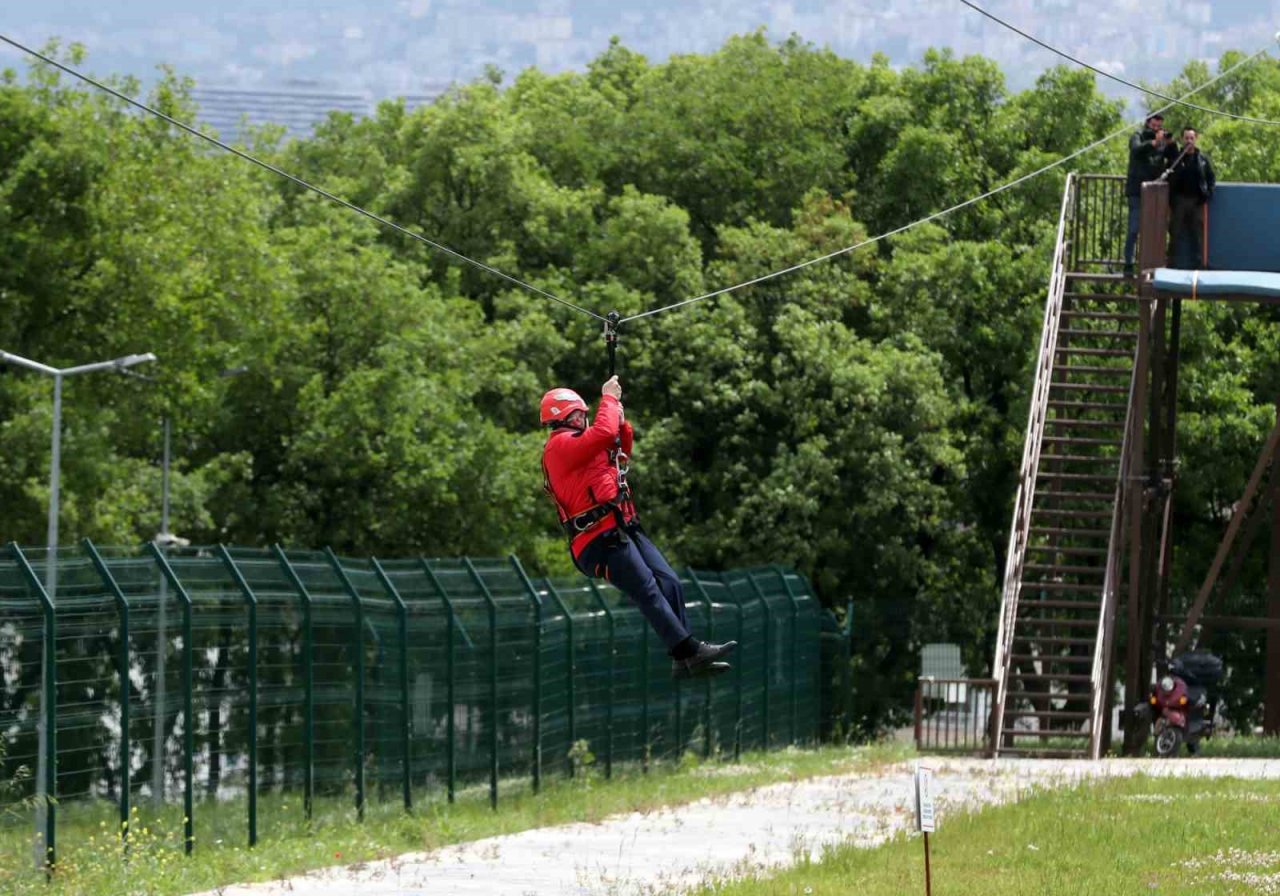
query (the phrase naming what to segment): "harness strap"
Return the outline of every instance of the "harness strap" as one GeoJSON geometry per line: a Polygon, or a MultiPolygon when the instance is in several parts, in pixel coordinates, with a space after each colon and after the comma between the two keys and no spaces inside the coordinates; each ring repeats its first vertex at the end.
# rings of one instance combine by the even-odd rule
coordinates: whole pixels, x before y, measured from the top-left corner
{"type": "Polygon", "coordinates": [[[579,514],[562,520],[562,527],[571,539],[593,528],[606,518],[613,516],[617,525],[622,541],[626,541],[625,531],[626,521],[625,509],[630,502],[630,492],[620,491],[613,499],[600,503],[579,514]]]}

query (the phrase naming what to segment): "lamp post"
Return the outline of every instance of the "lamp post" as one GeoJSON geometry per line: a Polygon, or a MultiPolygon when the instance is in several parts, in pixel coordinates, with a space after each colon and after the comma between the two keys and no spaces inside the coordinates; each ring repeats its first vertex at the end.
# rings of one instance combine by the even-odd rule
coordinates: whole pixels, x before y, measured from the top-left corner
{"type": "MultiPolygon", "coordinates": [[[[159,589],[157,607],[157,639],[155,681],[155,696],[153,700],[152,801],[158,806],[163,804],[165,797],[164,745],[167,710],[167,683],[166,676],[168,640],[167,619],[168,581],[162,574],[159,579],[159,589]]],[[[170,532],[170,492],[172,416],[167,411],[162,421],[163,447],[162,451],[161,514],[160,529],[153,540],[157,548],[163,551],[189,545],[189,540],[170,532]]],[[[216,374],[220,378],[230,378],[249,372],[246,366],[223,369],[216,374]]],[[[121,371],[131,377],[151,383],[156,381],[154,377],[130,371],[121,371]]],[[[190,719],[183,724],[192,724],[190,719]]]]}
{"type": "MultiPolygon", "coordinates": [[[[60,471],[62,387],[64,378],[80,374],[111,370],[122,371],[139,364],[157,360],[153,353],[133,354],[110,360],[62,368],[57,368],[0,350],[0,362],[28,369],[52,377],[54,381],[51,470],[47,536],[46,579],[46,590],[51,601],[56,599],[60,471]]],[[[45,770],[46,758],[48,708],[45,701],[45,690],[42,686],[38,734],[36,838],[34,849],[37,865],[44,865],[45,849],[40,839],[44,832],[47,798],[45,770]]]]}

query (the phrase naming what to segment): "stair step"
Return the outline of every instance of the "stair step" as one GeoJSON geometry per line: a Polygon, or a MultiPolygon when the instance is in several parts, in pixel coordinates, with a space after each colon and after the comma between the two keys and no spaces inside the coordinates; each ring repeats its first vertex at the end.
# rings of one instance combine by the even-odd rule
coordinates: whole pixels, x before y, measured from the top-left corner
{"type": "MultiPolygon", "coordinates": [[[[1059,328],[1059,336],[1080,337],[1093,337],[1112,338],[1130,340],[1137,340],[1137,334],[1129,331],[1108,328],[1088,329],[1059,328]]],[[[1067,312],[1063,312],[1066,317],[1067,312]]]]}
{"type": "MultiPolygon", "coordinates": [[[[1081,510],[1050,508],[1037,508],[1032,509],[1035,515],[1083,519],[1111,519],[1113,515],[1113,510],[1081,510]]],[[[1073,533],[1083,531],[1097,534],[1109,538],[1111,530],[1072,530],[1073,533]]]]}
{"type": "Polygon", "coordinates": [[[1037,499],[1063,498],[1074,499],[1081,501],[1112,501],[1115,495],[1110,492],[1064,491],[1045,489],[1037,489],[1035,495],[1037,499]]]}
{"type": "Polygon", "coordinates": [[[1076,656],[1045,654],[1012,654],[1008,657],[1012,660],[1020,660],[1029,662],[1056,663],[1075,665],[1093,664],[1093,656],[1076,656]]]}
{"type": "Polygon", "coordinates": [[[1093,410],[1114,411],[1121,415],[1126,409],[1126,404],[1119,402],[1092,402],[1057,400],[1048,400],[1047,405],[1054,408],[1067,408],[1083,410],[1093,410]]]}
{"type": "Polygon", "coordinates": [[[1105,575],[1105,568],[1101,566],[1084,566],[1037,564],[1024,564],[1023,571],[1028,571],[1083,575],[1088,574],[1105,575]]]}
{"type": "MultiPolygon", "coordinates": [[[[1066,319],[1119,321],[1136,323],[1139,319],[1138,314],[1126,312],[1109,312],[1087,311],[1072,309],[1064,309],[1060,317],[1066,319]]],[[[1095,298],[1111,299],[1113,297],[1081,294],[1070,294],[1071,297],[1084,299],[1095,298]]]]}
{"type": "Polygon", "coordinates": [[[1100,282],[1110,282],[1118,283],[1135,279],[1122,273],[1082,272],[1064,272],[1065,278],[1071,281],[1100,282]]]}
{"type": "Polygon", "coordinates": [[[1124,420],[1098,420],[1062,417],[1047,418],[1045,422],[1047,426],[1063,429],[1103,429],[1112,430],[1124,427],[1124,420]]]}
{"type": "Polygon", "coordinates": [[[1113,483],[1117,480],[1115,476],[1099,476],[1090,472],[1058,472],[1054,470],[1047,471],[1041,470],[1036,478],[1037,480],[1046,479],[1060,479],[1069,483],[1113,483]]]}
{"type": "Polygon", "coordinates": [[[1066,346],[1058,345],[1056,349],[1056,354],[1101,357],[1117,357],[1132,358],[1133,352],[1119,349],[1107,349],[1103,348],[1066,346]]]}
{"type": "Polygon", "coordinates": [[[1040,461],[1041,465],[1049,461],[1055,461],[1065,463],[1092,463],[1097,464],[1104,463],[1116,465],[1120,459],[1118,455],[1079,455],[1041,454],[1040,461]]]}
{"type": "Polygon", "coordinates": [[[1049,699],[1067,702],[1072,701],[1081,701],[1088,702],[1092,699],[1089,693],[1073,693],[1069,692],[1053,693],[1042,691],[1019,691],[1011,690],[1006,693],[1006,698],[1029,699],[1049,699]]]}
{"type": "MultiPolygon", "coordinates": [[[[1029,610],[1036,609],[1070,609],[1083,611],[1098,612],[1101,607],[1101,601],[1094,601],[1063,599],[1043,599],[1026,597],[1024,588],[1024,594],[1019,600],[1019,611],[1025,609],[1029,610]]],[[[1062,590],[1060,589],[1042,589],[1046,590],[1062,590]]]]}
{"type": "Polygon", "coordinates": [[[1070,592],[1077,593],[1097,593],[1100,589],[1100,583],[1090,584],[1059,582],[1029,581],[1022,580],[1024,594],[1027,590],[1066,593],[1070,592]]]}
{"type": "Polygon", "coordinates": [[[997,753],[999,757],[1011,758],[1064,759],[1089,759],[1089,751],[1083,749],[1077,750],[1003,747],[998,749],[997,753]]]}
{"type": "MultiPolygon", "coordinates": [[[[1089,675],[1075,674],[1020,674],[1010,677],[1016,677],[1024,682],[1029,681],[1071,682],[1080,683],[1092,682],[1092,677],[1089,675]]],[[[1058,695],[1049,695],[1052,697],[1058,695]]]]}
{"type": "Polygon", "coordinates": [[[1051,381],[1050,390],[1073,391],[1091,391],[1103,393],[1127,394],[1129,390],[1128,386],[1105,384],[1051,381]]]}
{"type": "Polygon", "coordinates": [[[1056,553],[1069,556],[1073,555],[1080,556],[1094,556],[1105,557],[1108,552],[1106,548],[1102,547],[1095,548],[1072,546],[1026,545],[1026,551],[1034,550],[1040,552],[1056,553]]]}
{"type": "Polygon", "coordinates": [[[1053,372],[1073,372],[1087,374],[1099,374],[1131,376],[1132,370],[1127,366],[1072,365],[1060,364],[1054,364],[1052,368],[1053,372]]]}
{"type": "Polygon", "coordinates": [[[1076,445],[1090,445],[1109,446],[1118,448],[1122,446],[1122,441],[1111,439],[1102,439],[1083,437],[1046,436],[1041,440],[1047,444],[1076,445]]]}
{"type": "MultiPolygon", "coordinates": [[[[1086,619],[1069,619],[1026,616],[1017,616],[1016,623],[1019,628],[1024,628],[1028,625],[1033,624],[1074,628],[1088,628],[1096,630],[1098,624],[1096,620],[1086,619]]],[[[1034,602],[1031,608],[1041,605],[1042,602],[1034,602]]],[[[1023,608],[1020,602],[1019,611],[1023,608]]]]}
{"type": "Polygon", "coordinates": [[[1110,530],[1088,529],[1072,529],[1057,527],[1033,527],[1029,531],[1029,535],[1043,534],[1067,536],[1082,536],[1106,539],[1110,538],[1110,530]]]}
{"type": "MultiPolygon", "coordinates": [[[[1091,713],[1086,711],[1048,710],[1044,711],[1006,709],[1004,714],[1005,718],[1030,718],[1076,720],[1085,721],[1091,717],[1091,713]]],[[[1018,734],[1023,733],[1020,731],[1008,733],[1018,734]]]]}
{"type": "Polygon", "coordinates": [[[1047,644],[1065,646],[1083,646],[1087,645],[1091,647],[1095,645],[1095,639],[1057,637],[1019,636],[1015,634],[1013,640],[1015,643],[1021,641],[1027,643],[1047,644]]]}
{"type": "Polygon", "coordinates": [[[1090,732],[1069,729],[1032,730],[1014,729],[1006,727],[1004,731],[1005,736],[1012,738],[1033,738],[1042,740],[1061,739],[1090,739],[1090,732]]]}

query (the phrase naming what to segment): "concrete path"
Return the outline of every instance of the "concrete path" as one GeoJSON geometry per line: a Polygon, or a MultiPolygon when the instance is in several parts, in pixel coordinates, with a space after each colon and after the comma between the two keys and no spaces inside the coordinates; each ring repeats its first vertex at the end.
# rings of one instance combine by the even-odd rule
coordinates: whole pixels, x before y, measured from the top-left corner
{"type": "MultiPolygon", "coordinates": [[[[332,868],[284,881],[220,888],[219,896],[534,896],[651,896],[678,893],[711,881],[789,865],[802,856],[819,857],[826,846],[848,843],[871,846],[912,825],[913,768],[905,763],[874,772],[778,784],[669,809],[611,817],[597,824],[571,824],[491,838],[362,865],[332,868]]],[[[1136,774],[1280,779],[1280,760],[1108,760],[1096,763],[1080,761],[934,759],[925,763],[934,768],[940,825],[957,810],[1010,801],[1038,789],[1096,777],[1136,774]]]]}

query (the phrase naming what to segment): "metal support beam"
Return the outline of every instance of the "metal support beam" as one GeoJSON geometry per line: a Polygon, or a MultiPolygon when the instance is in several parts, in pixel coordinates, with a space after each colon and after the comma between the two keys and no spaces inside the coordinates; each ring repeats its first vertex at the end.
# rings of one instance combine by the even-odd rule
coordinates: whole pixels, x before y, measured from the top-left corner
{"type": "Polygon", "coordinates": [[[1241,500],[1234,505],[1233,513],[1226,532],[1184,625],[1174,650],[1175,654],[1185,649],[1198,622],[1227,556],[1230,552],[1238,532],[1258,489],[1265,471],[1280,444],[1280,420],[1277,420],[1257,461],[1241,500]]]}
{"type": "MultiPolygon", "coordinates": [[[[1264,682],[1263,735],[1280,735],[1280,454],[1273,454],[1270,484],[1271,510],[1271,532],[1268,577],[1267,615],[1270,622],[1275,623],[1267,632],[1265,651],[1264,682]]],[[[1280,401],[1277,405],[1277,426],[1280,426],[1280,401]]]]}
{"type": "Polygon", "coordinates": [[[768,750],[770,746],[770,698],[772,615],[767,599],[751,571],[746,573],[748,583],[759,600],[763,615],[762,656],[761,670],[763,691],[762,696],[762,748],[768,750]]]}
{"type": "Polygon", "coordinates": [[[446,725],[446,774],[447,802],[455,803],[457,778],[456,743],[456,658],[455,646],[457,635],[461,633],[469,650],[474,650],[474,645],[466,631],[461,625],[451,598],[438,577],[425,558],[420,558],[420,565],[425,575],[442,602],[447,615],[446,636],[446,699],[448,706],[446,725]]]}
{"type": "Polygon", "coordinates": [[[387,575],[376,557],[371,557],[370,562],[383,588],[392,599],[397,610],[400,706],[400,734],[402,758],[402,795],[405,812],[412,812],[411,714],[408,640],[408,623],[409,609],[398,590],[387,575]]]}
{"type": "Polygon", "coordinates": [[[38,834],[44,839],[40,851],[42,862],[47,874],[52,874],[57,862],[56,841],[57,780],[56,771],[57,741],[57,700],[56,613],[53,601],[18,545],[12,541],[7,547],[41,606],[43,618],[42,648],[43,668],[42,694],[44,705],[42,722],[45,727],[45,734],[41,744],[45,752],[41,758],[42,788],[44,801],[43,828],[38,834]]]}
{"type": "Polygon", "coordinates": [[[574,621],[570,610],[557,590],[549,580],[544,580],[549,594],[564,615],[566,623],[567,646],[566,651],[567,701],[567,715],[568,737],[570,750],[566,757],[568,774],[572,778],[576,772],[572,759],[573,747],[577,740],[576,715],[576,694],[574,621]]]}
{"type": "Polygon", "coordinates": [[[130,835],[131,760],[130,746],[131,728],[130,704],[131,700],[130,661],[130,608],[128,600],[93,543],[86,537],[81,543],[104,584],[112,595],[117,611],[119,634],[119,651],[117,657],[117,673],[120,691],[120,797],[119,801],[120,833],[124,848],[128,850],[130,835]]]}
{"type": "Polygon", "coordinates": [[[184,782],[183,798],[184,812],[184,852],[190,856],[194,846],[194,748],[195,722],[193,702],[193,662],[192,601],[189,593],[174,571],[163,551],[153,542],[148,542],[147,547],[163,577],[174,589],[182,606],[182,635],[183,641],[182,680],[184,756],[183,768],[184,782]]]}
{"type": "Polygon", "coordinates": [[[258,703],[258,648],[257,625],[257,598],[224,545],[219,544],[217,548],[218,554],[228,572],[244,597],[248,616],[248,669],[249,683],[248,756],[248,846],[253,847],[257,842],[258,727],[257,723],[258,703]]]}
{"type": "Polygon", "coordinates": [[[1126,505],[1129,513],[1129,537],[1130,558],[1127,597],[1127,635],[1125,677],[1125,753],[1130,754],[1136,751],[1147,734],[1134,709],[1140,694],[1145,697],[1150,672],[1142,666],[1143,620],[1142,598],[1144,593],[1141,557],[1145,527],[1146,491],[1142,473],[1145,454],[1144,423],[1148,397],[1147,376],[1150,352],[1152,302],[1144,299],[1138,303],[1139,329],[1130,413],[1134,428],[1130,440],[1126,505]]]}
{"type": "MultiPolygon", "coordinates": [[[[704,741],[703,750],[704,758],[709,758],[713,752],[714,734],[713,695],[712,683],[715,676],[705,676],[705,696],[704,741]]],[[[707,608],[707,618],[706,639],[714,642],[714,603],[692,567],[687,567],[685,573],[707,608]]]]}
{"type": "Polygon", "coordinates": [[[343,567],[341,562],[331,548],[325,547],[324,552],[329,563],[351,601],[353,614],[352,651],[352,663],[354,678],[353,732],[355,741],[354,772],[355,778],[357,819],[363,823],[365,813],[366,781],[365,769],[366,757],[365,703],[364,616],[361,596],[343,567]]]}
{"type": "Polygon", "coordinates": [[[498,729],[499,712],[498,701],[497,668],[497,607],[491,592],[469,557],[464,557],[463,561],[467,571],[480,592],[486,604],[489,622],[489,665],[490,669],[489,692],[490,718],[490,807],[496,811],[498,803],[499,746],[498,729]]]}
{"type": "Polygon", "coordinates": [[[604,596],[594,579],[588,579],[588,583],[606,618],[608,640],[607,644],[608,658],[606,694],[606,722],[605,779],[611,779],[612,775],[614,748],[614,714],[616,667],[616,619],[604,596]]]}
{"type": "Polygon", "coordinates": [[[526,573],[516,554],[510,554],[508,559],[529,596],[534,615],[533,682],[530,712],[533,720],[532,779],[532,789],[535,794],[539,792],[541,781],[542,747],[542,651],[543,605],[541,596],[526,573]]]}
{"type": "Polygon", "coordinates": [[[293,586],[300,601],[302,615],[304,703],[303,711],[304,721],[303,743],[304,757],[303,781],[304,785],[304,815],[309,821],[312,817],[314,794],[314,731],[315,715],[314,692],[314,642],[312,612],[312,598],[307,588],[288,559],[286,553],[278,543],[272,548],[282,570],[293,586]]]}

